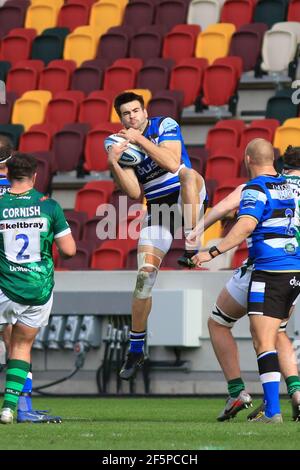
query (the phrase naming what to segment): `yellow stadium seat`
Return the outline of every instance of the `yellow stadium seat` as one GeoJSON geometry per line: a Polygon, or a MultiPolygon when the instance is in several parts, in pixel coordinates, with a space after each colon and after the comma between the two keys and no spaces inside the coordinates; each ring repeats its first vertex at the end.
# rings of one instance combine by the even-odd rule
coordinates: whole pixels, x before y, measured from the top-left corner
{"type": "Polygon", "coordinates": [[[286,119],[283,124],[284,127],[295,127],[300,128],[300,118],[288,118],[290,119],[286,119]]]}
{"type": "Polygon", "coordinates": [[[229,50],[230,42],[232,36],[235,31],[235,25],[228,23],[222,23],[208,26],[206,30],[198,35],[195,52],[195,57],[207,58],[207,59],[211,65],[216,58],[227,56],[229,50]]]}
{"type": "Polygon", "coordinates": [[[26,131],[34,124],[38,124],[44,121],[45,112],[49,101],[51,100],[52,96],[51,92],[43,90],[27,91],[15,102],[12,115],[12,124],[22,124],[26,131]]]}
{"type": "MultiPolygon", "coordinates": [[[[147,108],[149,102],[152,97],[151,91],[147,89],[132,89],[128,90],[124,90],[124,91],[131,92],[135,93],[139,95],[142,95],[144,99],[145,107],[147,108]]],[[[116,112],[113,106],[112,109],[110,121],[113,123],[119,123],[120,121],[119,117],[116,112]]]]}
{"type": "Polygon", "coordinates": [[[300,127],[292,126],[281,126],[276,129],[274,139],[273,146],[279,149],[280,150],[280,154],[283,155],[286,149],[289,145],[298,146],[299,146],[300,138],[300,127]]]}
{"type": "MultiPolygon", "coordinates": [[[[206,230],[205,231],[201,238],[201,246],[206,246],[209,242],[209,241],[214,239],[221,238],[222,232],[222,226],[221,221],[217,221],[210,227],[206,230]]],[[[210,208],[209,207],[206,211],[206,215],[212,209],[210,208]]]]}
{"type": "Polygon", "coordinates": [[[40,35],[45,29],[50,28],[56,26],[59,8],[52,4],[32,4],[27,10],[25,22],[25,28],[32,28],[36,29],[38,35],[40,35]]]}
{"type": "Polygon", "coordinates": [[[64,0],[31,0],[31,5],[50,5],[54,6],[59,9],[64,5],[64,0]]]}
{"type": "Polygon", "coordinates": [[[82,26],[77,28],[70,34],[66,38],[64,48],[64,59],[69,60],[74,60],[79,68],[83,61],[93,59],[95,58],[99,39],[99,34],[95,29],[90,26],[82,26]]]}
{"type": "Polygon", "coordinates": [[[107,32],[110,27],[117,26],[121,25],[123,18],[124,13],[125,5],[124,6],[117,0],[102,0],[94,4],[91,9],[89,25],[99,32],[99,36],[107,32]]]}

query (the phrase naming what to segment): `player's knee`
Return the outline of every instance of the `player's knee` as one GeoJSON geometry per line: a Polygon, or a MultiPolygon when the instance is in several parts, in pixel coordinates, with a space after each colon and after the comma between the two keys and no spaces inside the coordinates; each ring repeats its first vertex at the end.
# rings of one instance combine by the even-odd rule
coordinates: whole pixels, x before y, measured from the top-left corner
{"type": "Polygon", "coordinates": [[[138,254],[138,272],[136,284],[135,289],[133,294],[134,298],[141,299],[145,299],[150,298],[152,294],[152,290],[155,283],[158,272],[162,259],[157,255],[153,253],[142,252],[138,254]]]}
{"type": "Polygon", "coordinates": [[[219,325],[221,325],[231,329],[234,325],[237,320],[226,313],[216,304],[215,303],[209,319],[208,322],[212,321],[210,322],[212,323],[208,323],[208,326],[213,328],[216,322],[219,325]]]}
{"type": "Polygon", "coordinates": [[[145,299],[150,298],[152,294],[152,290],[156,280],[158,270],[149,268],[144,268],[139,271],[137,277],[135,289],[133,294],[134,298],[141,299],[145,299]]]}
{"type": "Polygon", "coordinates": [[[181,185],[189,185],[195,183],[196,179],[197,181],[197,176],[196,172],[192,169],[188,168],[185,167],[180,170],[179,176],[181,185]]]}

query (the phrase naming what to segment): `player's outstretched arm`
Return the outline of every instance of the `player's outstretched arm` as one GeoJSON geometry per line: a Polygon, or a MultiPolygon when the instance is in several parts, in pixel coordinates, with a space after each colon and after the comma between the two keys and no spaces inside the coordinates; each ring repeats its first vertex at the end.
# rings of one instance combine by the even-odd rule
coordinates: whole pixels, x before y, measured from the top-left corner
{"type": "Polygon", "coordinates": [[[192,232],[191,232],[187,238],[188,241],[193,242],[198,237],[202,235],[202,233],[217,221],[222,219],[227,216],[230,212],[239,208],[240,199],[242,190],[245,185],[239,185],[238,187],[222,200],[213,207],[205,215],[199,222],[192,232]]]}

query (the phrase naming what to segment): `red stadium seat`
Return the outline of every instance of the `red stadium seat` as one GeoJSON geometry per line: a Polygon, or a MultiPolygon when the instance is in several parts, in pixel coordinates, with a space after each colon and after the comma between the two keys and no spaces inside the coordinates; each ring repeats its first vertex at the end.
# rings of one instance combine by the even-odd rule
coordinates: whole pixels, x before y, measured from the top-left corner
{"type": "Polygon", "coordinates": [[[216,189],[214,193],[213,200],[213,206],[223,199],[241,184],[245,183],[247,180],[247,178],[240,177],[238,178],[231,178],[227,180],[222,182],[216,189]]]}
{"type": "Polygon", "coordinates": [[[111,194],[114,188],[114,181],[108,181],[100,180],[98,181],[92,181],[84,185],[84,187],[77,192],[75,204],[75,210],[79,211],[83,211],[87,213],[89,218],[96,217],[96,210],[99,205],[108,203],[111,194]]]}
{"type": "Polygon", "coordinates": [[[16,92],[20,96],[25,92],[31,90],[35,90],[37,87],[40,72],[41,72],[44,66],[43,62],[39,60],[22,60],[10,69],[7,76],[6,87],[7,91],[12,91],[16,92]]]}
{"type": "MultiPolygon", "coordinates": [[[[117,94],[127,89],[135,88],[138,70],[135,62],[130,62],[123,58],[124,62],[116,61],[112,66],[107,69],[105,73],[103,89],[106,91],[112,91],[117,94]]],[[[142,66],[142,61],[140,61],[140,65],[139,70],[142,66]]]]}
{"type": "Polygon", "coordinates": [[[223,154],[217,155],[213,155],[208,158],[206,166],[206,170],[205,177],[208,178],[215,179],[219,185],[223,183],[224,180],[234,177],[238,177],[240,165],[239,161],[235,155],[227,154],[223,154]]]}
{"type": "Polygon", "coordinates": [[[33,29],[17,28],[9,32],[9,34],[2,39],[1,48],[1,52],[2,60],[7,60],[14,66],[18,61],[25,60],[30,58],[32,42],[36,35],[36,31],[33,29]]]}
{"type": "Polygon", "coordinates": [[[217,151],[223,151],[226,149],[230,149],[238,147],[239,141],[239,134],[237,130],[232,128],[221,128],[215,127],[210,129],[207,135],[206,145],[205,147],[210,150],[211,153],[217,151]]]}
{"type": "Polygon", "coordinates": [[[125,253],[119,248],[105,248],[101,247],[97,249],[93,252],[91,263],[91,268],[101,270],[110,270],[125,269],[125,259],[126,261],[125,253]]]}
{"type": "Polygon", "coordinates": [[[39,82],[39,89],[44,90],[49,90],[54,94],[68,89],[70,85],[71,76],[76,67],[76,63],[71,60],[65,60],[55,60],[51,61],[45,69],[41,72],[39,82]]]}
{"type": "Polygon", "coordinates": [[[104,140],[111,134],[118,132],[122,128],[121,124],[117,124],[105,123],[105,124],[97,126],[90,131],[87,136],[85,146],[85,159],[84,168],[88,171],[108,171],[107,159],[107,155],[104,147],[104,140]]]}
{"type": "Polygon", "coordinates": [[[45,118],[47,123],[52,122],[56,124],[60,128],[66,124],[74,122],[77,120],[79,104],[84,98],[83,92],[75,90],[68,90],[56,93],[55,97],[48,104],[45,118]]]}
{"type": "Polygon", "coordinates": [[[289,4],[288,9],[287,21],[300,21],[300,0],[291,0],[289,4]]]}
{"type": "Polygon", "coordinates": [[[222,106],[229,103],[230,100],[234,95],[236,93],[238,82],[236,74],[236,69],[229,65],[223,65],[213,65],[207,68],[204,73],[203,88],[203,103],[208,106],[222,106]],[[222,86],[219,84],[222,83],[222,86]]]}
{"type": "Polygon", "coordinates": [[[53,134],[55,131],[51,124],[40,124],[31,126],[29,130],[21,135],[19,147],[19,150],[25,152],[31,152],[48,151],[51,147],[53,134]]]}
{"type": "Polygon", "coordinates": [[[221,13],[221,17],[220,22],[225,23],[231,23],[235,25],[237,30],[244,24],[251,23],[253,16],[254,8],[254,4],[252,0],[227,0],[224,4],[221,13]]]}
{"type": "MultiPolygon", "coordinates": [[[[177,64],[183,59],[194,56],[195,47],[197,36],[193,32],[187,31],[179,31],[174,29],[166,35],[164,39],[162,55],[165,58],[172,58],[177,64]]],[[[200,27],[198,27],[198,34],[200,31],[200,27]]]]}
{"type": "Polygon", "coordinates": [[[62,27],[66,27],[72,32],[75,28],[80,26],[87,25],[89,20],[90,7],[88,5],[77,3],[73,3],[66,4],[62,6],[59,12],[57,20],[57,26],[62,27]]]}
{"type": "Polygon", "coordinates": [[[194,58],[194,63],[191,63],[191,60],[187,61],[183,60],[172,70],[170,80],[170,90],[180,90],[184,92],[184,96],[183,107],[188,106],[193,104],[200,93],[202,87],[202,83],[204,71],[207,65],[206,59],[194,58]]]}
{"type": "Polygon", "coordinates": [[[110,93],[102,91],[95,91],[84,100],[82,102],[80,106],[78,120],[80,122],[85,122],[89,123],[92,127],[97,125],[102,122],[107,122],[110,120],[112,105],[112,97],[110,93]]]}

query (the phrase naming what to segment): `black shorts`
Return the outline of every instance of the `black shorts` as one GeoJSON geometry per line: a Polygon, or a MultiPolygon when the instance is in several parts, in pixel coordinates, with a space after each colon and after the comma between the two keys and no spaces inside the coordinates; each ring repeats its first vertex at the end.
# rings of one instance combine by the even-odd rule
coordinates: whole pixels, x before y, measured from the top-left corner
{"type": "Polygon", "coordinates": [[[148,216],[145,221],[144,226],[153,226],[157,225],[165,227],[171,233],[173,238],[175,233],[183,227],[183,220],[181,207],[178,203],[179,195],[181,190],[177,190],[172,193],[167,195],[160,198],[153,199],[147,202],[147,208],[148,216]]]}
{"type": "Polygon", "coordinates": [[[256,271],[254,270],[251,277],[248,294],[248,315],[263,315],[279,319],[284,319],[288,318],[291,307],[295,304],[300,293],[300,272],[278,272],[256,271]]]}

